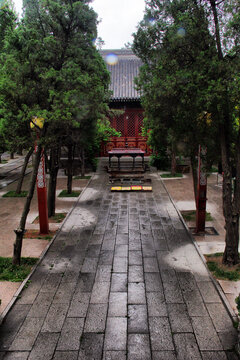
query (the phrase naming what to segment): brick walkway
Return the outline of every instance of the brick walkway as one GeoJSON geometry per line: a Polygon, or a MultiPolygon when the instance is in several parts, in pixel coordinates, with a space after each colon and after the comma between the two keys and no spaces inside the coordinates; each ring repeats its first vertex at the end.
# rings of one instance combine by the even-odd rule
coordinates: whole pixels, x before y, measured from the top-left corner
{"type": "Polygon", "coordinates": [[[151,173],[154,193],[110,193],[106,175],[102,171],[94,177],[73,210],[44,258],[33,275],[29,286],[25,289],[0,328],[0,359],[29,360],[121,360],[125,359],[132,360],[234,360],[238,358],[231,351],[236,341],[236,332],[229,316],[196,249],[181,222],[176,211],[156,173],[151,173]]]}

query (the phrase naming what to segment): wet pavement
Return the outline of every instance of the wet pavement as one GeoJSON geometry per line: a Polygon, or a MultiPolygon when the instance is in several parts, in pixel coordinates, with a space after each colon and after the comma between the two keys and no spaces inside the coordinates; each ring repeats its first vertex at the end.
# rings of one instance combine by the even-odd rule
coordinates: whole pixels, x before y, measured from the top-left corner
{"type": "Polygon", "coordinates": [[[182,222],[157,173],[151,172],[153,192],[110,193],[106,174],[101,170],[93,178],[79,199],[48,251],[31,278],[31,282],[18,299],[0,328],[0,359],[42,360],[122,359],[135,360],[199,360],[233,360],[238,359],[232,351],[236,341],[236,330],[204,263],[182,222]]]}

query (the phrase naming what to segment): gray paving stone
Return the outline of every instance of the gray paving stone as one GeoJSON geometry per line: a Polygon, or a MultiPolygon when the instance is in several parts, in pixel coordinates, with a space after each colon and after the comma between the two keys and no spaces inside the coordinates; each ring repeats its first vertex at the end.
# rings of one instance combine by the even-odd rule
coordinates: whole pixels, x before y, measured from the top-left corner
{"type": "Polygon", "coordinates": [[[187,309],[185,304],[167,304],[168,313],[172,331],[175,333],[193,332],[193,331],[189,315],[188,314],[187,309]]]}
{"type": "Polygon", "coordinates": [[[145,286],[144,283],[129,283],[128,286],[128,304],[145,304],[146,302],[145,290],[145,286]]]}
{"type": "Polygon", "coordinates": [[[100,252],[99,263],[97,264],[102,265],[112,265],[113,261],[113,257],[114,253],[112,250],[104,250],[100,252]]]}
{"type": "Polygon", "coordinates": [[[142,246],[140,238],[138,239],[129,239],[129,251],[140,251],[142,248],[142,246]]]}
{"type": "Polygon", "coordinates": [[[148,257],[152,258],[156,256],[156,252],[154,248],[154,246],[145,244],[143,244],[142,247],[142,253],[144,258],[148,257]]]}
{"type": "Polygon", "coordinates": [[[102,359],[103,339],[103,334],[91,333],[84,333],[82,337],[80,346],[79,357],[78,355],[78,360],[100,360],[102,359]]]}
{"type": "Polygon", "coordinates": [[[121,234],[127,234],[128,232],[128,225],[118,225],[117,230],[118,233],[121,234]]]}
{"type": "Polygon", "coordinates": [[[112,273],[111,288],[111,292],[126,292],[127,290],[127,273],[112,273]]]}
{"type": "Polygon", "coordinates": [[[111,265],[98,265],[97,270],[95,281],[96,282],[110,282],[111,276],[111,272],[112,268],[111,265]]]}
{"type": "Polygon", "coordinates": [[[138,265],[131,265],[133,266],[129,266],[128,271],[129,271],[128,275],[128,279],[129,283],[134,282],[144,282],[143,271],[143,267],[138,265]]]}
{"type": "Polygon", "coordinates": [[[128,337],[128,360],[151,360],[151,355],[150,346],[149,335],[147,334],[129,334],[128,337]]]}
{"type": "Polygon", "coordinates": [[[52,304],[48,312],[42,327],[42,332],[60,332],[62,328],[68,309],[68,304],[52,304]]]}
{"type": "Polygon", "coordinates": [[[204,351],[205,350],[221,350],[223,349],[220,341],[212,323],[209,317],[192,317],[192,324],[194,331],[200,350],[204,351]]]}
{"type": "Polygon", "coordinates": [[[153,273],[155,272],[159,272],[159,270],[158,265],[156,257],[145,257],[144,260],[144,270],[145,274],[147,272],[153,273]]]}
{"type": "Polygon", "coordinates": [[[104,239],[102,244],[102,248],[100,249],[105,250],[112,250],[113,252],[115,245],[115,237],[111,239],[104,239]]]}
{"type": "Polygon", "coordinates": [[[93,245],[89,245],[86,252],[86,257],[88,258],[92,258],[90,257],[96,258],[96,257],[98,258],[100,252],[101,246],[102,245],[95,244],[93,245]]]}
{"type": "Polygon", "coordinates": [[[85,258],[81,271],[81,273],[95,273],[96,271],[98,260],[97,258],[85,258]]]}
{"type": "Polygon", "coordinates": [[[201,297],[200,291],[199,291],[195,280],[192,274],[187,272],[181,272],[183,273],[178,273],[179,281],[183,296],[187,305],[189,314],[191,316],[204,316],[202,317],[208,316],[208,314],[205,306],[201,297]]]}
{"type": "Polygon", "coordinates": [[[14,352],[9,352],[5,354],[5,356],[1,358],[1,355],[0,358],[2,360],[2,359],[9,360],[27,360],[28,356],[29,356],[29,352],[24,352],[26,351],[21,352],[13,351],[14,352]]]}
{"type": "Polygon", "coordinates": [[[97,234],[94,235],[93,234],[89,242],[89,245],[101,245],[103,240],[103,235],[97,234]]]}
{"type": "Polygon", "coordinates": [[[57,346],[57,350],[78,350],[80,346],[80,339],[82,334],[84,323],[84,318],[67,318],[62,329],[60,337],[57,346]]]}
{"type": "Polygon", "coordinates": [[[225,352],[215,351],[213,352],[201,352],[202,358],[204,360],[227,360],[227,356],[226,356],[225,352]]]}
{"type": "Polygon", "coordinates": [[[152,360],[177,360],[177,356],[176,358],[175,352],[171,351],[153,351],[152,354],[152,360]]]}
{"type": "Polygon", "coordinates": [[[126,360],[127,358],[127,356],[126,351],[104,351],[103,358],[103,360],[126,360]]]}
{"type": "Polygon", "coordinates": [[[109,303],[108,316],[111,317],[122,317],[127,316],[127,292],[111,292],[110,295],[109,299],[109,303]]]}
{"type": "Polygon", "coordinates": [[[121,234],[117,233],[116,240],[116,245],[128,245],[128,234],[121,234]]]}
{"type": "Polygon", "coordinates": [[[107,304],[90,304],[89,306],[85,324],[84,331],[86,333],[91,333],[91,332],[95,333],[104,332],[105,328],[107,312],[107,304]]]}
{"type": "Polygon", "coordinates": [[[55,292],[46,293],[48,292],[40,292],[33,304],[27,316],[30,317],[35,317],[44,318],[46,315],[51,305],[53,299],[54,293],[55,292]]]}
{"type": "Polygon", "coordinates": [[[58,304],[67,304],[71,301],[76,285],[76,283],[75,282],[69,283],[64,282],[59,285],[59,286],[53,300],[53,303],[58,304]]]}
{"type": "Polygon", "coordinates": [[[53,356],[59,336],[59,334],[57,333],[40,333],[29,356],[28,360],[51,360],[53,356]]]}
{"type": "Polygon", "coordinates": [[[174,350],[170,325],[167,317],[149,317],[149,323],[150,335],[152,350],[174,350]]]}
{"type": "Polygon", "coordinates": [[[159,273],[146,273],[144,274],[145,280],[145,284],[147,293],[148,292],[163,292],[163,288],[159,273]]]}
{"type": "Polygon", "coordinates": [[[41,318],[26,318],[18,333],[9,349],[11,351],[30,351],[39,333],[43,323],[43,319],[41,318]]]}
{"type": "Polygon", "coordinates": [[[148,333],[148,324],[147,309],[146,305],[129,305],[128,308],[128,332],[131,333],[140,333],[138,334],[144,333],[148,333]]]}
{"type": "Polygon", "coordinates": [[[93,273],[81,273],[75,291],[87,292],[91,292],[93,287],[95,276],[95,274],[93,273]]]}
{"type": "Polygon", "coordinates": [[[223,349],[228,351],[234,349],[235,346],[237,342],[237,334],[235,330],[233,329],[232,331],[228,332],[218,333],[218,335],[220,339],[222,346],[223,349]]]}
{"type": "Polygon", "coordinates": [[[78,351],[56,351],[54,355],[53,360],[77,360],[78,356],[78,351]]]}
{"type": "Polygon", "coordinates": [[[230,332],[233,330],[233,326],[232,321],[226,309],[222,303],[212,303],[206,305],[209,313],[217,332],[230,332]]]}
{"type": "Polygon", "coordinates": [[[116,245],[115,248],[115,256],[118,257],[127,257],[128,255],[128,245],[119,244],[121,245],[116,245]]]}
{"type": "Polygon", "coordinates": [[[200,292],[203,298],[206,303],[221,303],[221,300],[212,282],[210,281],[205,282],[201,281],[202,282],[198,282],[198,286],[200,290],[200,292]]]}
{"type": "Polygon", "coordinates": [[[128,266],[128,258],[124,257],[114,257],[113,264],[113,272],[118,273],[123,273],[127,272],[128,266]]]}
{"type": "Polygon", "coordinates": [[[129,229],[129,242],[135,240],[140,240],[140,231],[131,229],[129,229]]]}
{"type": "Polygon", "coordinates": [[[95,282],[93,288],[91,297],[90,302],[92,304],[99,304],[108,303],[108,299],[110,286],[110,282],[95,282]]]}
{"type": "Polygon", "coordinates": [[[150,316],[167,316],[167,310],[165,301],[164,296],[162,292],[147,292],[146,294],[147,298],[148,314],[150,316]]]}
{"type": "Polygon", "coordinates": [[[43,292],[47,292],[47,293],[51,292],[55,292],[57,289],[59,285],[61,280],[62,280],[62,274],[54,273],[50,273],[45,280],[42,286],[40,291],[43,292]]]}
{"type": "Polygon", "coordinates": [[[1,340],[0,345],[0,350],[5,350],[9,347],[17,333],[19,329],[23,323],[31,305],[20,305],[16,304],[12,310],[7,316],[5,322],[1,325],[0,330],[0,336],[1,340]]]}
{"type": "Polygon", "coordinates": [[[191,333],[183,333],[181,334],[175,334],[173,335],[174,341],[176,347],[177,357],[178,360],[201,360],[201,356],[198,347],[196,340],[193,334],[191,333]]]}
{"type": "Polygon", "coordinates": [[[127,318],[125,317],[108,317],[106,327],[104,346],[104,351],[111,350],[126,350],[127,338],[127,318]]]}
{"type": "Polygon", "coordinates": [[[88,307],[90,300],[91,293],[84,293],[80,291],[78,291],[74,293],[67,315],[67,317],[86,317],[88,307]]]}

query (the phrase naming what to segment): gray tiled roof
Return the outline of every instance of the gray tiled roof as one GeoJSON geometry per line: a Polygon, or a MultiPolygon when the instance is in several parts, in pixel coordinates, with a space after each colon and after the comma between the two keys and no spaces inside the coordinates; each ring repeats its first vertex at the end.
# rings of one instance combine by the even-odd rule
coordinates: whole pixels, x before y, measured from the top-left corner
{"type": "Polygon", "coordinates": [[[139,74],[139,68],[142,64],[140,59],[130,50],[101,50],[100,53],[104,59],[106,61],[108,54],[115,54],[118,60],[115,65],[110,65],[106,62],[107,68],[111,74],[111,82],[110,89],[113,93],[111,97],[111,101],[135,101],[140,99],[140,93],[135,89],[134,78],[139,74]]]}

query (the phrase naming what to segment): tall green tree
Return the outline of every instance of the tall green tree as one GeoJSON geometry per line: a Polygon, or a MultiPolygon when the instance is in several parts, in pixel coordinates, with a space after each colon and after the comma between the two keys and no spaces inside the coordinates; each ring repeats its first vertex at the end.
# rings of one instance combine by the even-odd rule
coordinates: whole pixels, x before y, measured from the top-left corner
{"type": "MultiPolygon", "coordinates": [[[[87,143],[93,141],[91,136],[95,130],[97,120],[107,108],[109,75],[106,69],[104,62],[95,47],[93,41],[96,37],[96,14],[88,5],[89,1],[53,0],[33,0],[24,2],[24,16],[21,22],[8,36],[5,43],[6,50],[2,58],[2,84],[0,91],[6,102],[4,119],[7,127],[13,123],[18,130],[23,129],[32,140],[35,135],[30,133],[29,124],[34,116],[45,118],[44,128],[38,141],[40,145],[50,149],[55,149],[69,142],[87,143]]],[[[22,221],[21,228],[25,226],[22,221]]]]}
{"type": "Polygon", "coordinates": [[[226,225],[226,246],[223,261],[228,264],[238,263],[238,236],[239,201],[240,191],[238,182],[233,193],[232,186],[232,165],[238,170],[240,164],[238,158],[240,152],[238,136],[239,124],[236,120],[235,108],[238,102],[239,90],[238,74],[239,54],[239,41],[237,35],[239,31],[239,4],[232,0],[230,5],[223,2],[218,3],[213,0],[204,2],[196,0],[148,0],[145,16],[135,36],[134,47],[136,54],[142,59],[144,64],[141,70],[138,85],[143,93],[143,105],[146,109],[147,119],[147,126],[152,129],[156,146],[158,146],[157,131],[162,128],[167,134],[170,128],[176,138],[185,142],[194,167],[198,144],[206,145],[212,158],[215,149],[215,154],[220,150],[224,174],[223,199],[223,206],[226,225]],[[236,95],[234,100],[231,90],[234,86],[236,95]],[[221,18],[218,14],[218,6],[221,6],[221,18]],[[238,16],[233,15],[238,8],[238,16]]]}

